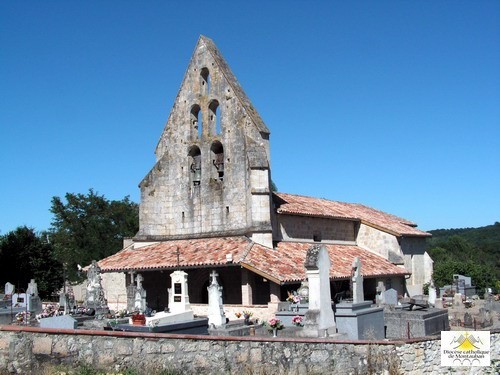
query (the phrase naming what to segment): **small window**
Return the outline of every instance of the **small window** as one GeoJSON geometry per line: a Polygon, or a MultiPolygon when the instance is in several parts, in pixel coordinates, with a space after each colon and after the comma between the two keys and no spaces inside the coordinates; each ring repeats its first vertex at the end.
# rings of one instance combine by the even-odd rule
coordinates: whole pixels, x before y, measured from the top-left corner
{"type": "Polygon", "coordinates": [[[219,103],[217,100],[213,100],[209,105],[209,114],[210,128],[214,130],[216,135],[220,134],[221,130],[220,123],[220,114],[219,103]]]}
{"type": "Polygon", "coordinates": [[[190,118],[192,129],[193,138],[197,137],[201,139],[203,131],[202,120],[202,112],[200,106],[196,104],[192,106],[190,113],[190,118]]]}
{"type": "Polygon", "coordinates": [[[189,168],[191,181],[194,186],[199,186],[201,182],[201,154],[200,149],[196,146],[192,146],[189,152],[189,168]]]}
{"type": "Polygon", "coordinates": [[[210,92],[210,84],[211,84],[210,80],[210,76],[208,68],[207,69],[206,67],[201,69],[201,74],[200,72],[201,79],[201,83],[202,95],[208,95],[210,92]]]}
{"type": "Polygon", "coordinates": [[[314,234],[313,235],[313,241],[316,242],[321,242],[322,240],[321,233],[316,233],[314,234]]]}
{"type": "Polygon", "coordinates": [[[222,144],[218,141],[216,141],[212,144],[211,149],[212,163],[214,167],[213,179],[214,178],[222,181],[224,177],[224,153],[222,144]]]}

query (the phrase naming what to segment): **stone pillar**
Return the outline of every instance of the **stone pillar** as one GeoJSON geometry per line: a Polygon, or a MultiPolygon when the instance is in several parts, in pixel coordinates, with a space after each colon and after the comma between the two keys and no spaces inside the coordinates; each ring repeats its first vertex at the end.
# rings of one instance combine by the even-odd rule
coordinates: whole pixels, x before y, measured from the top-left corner
{"type": "Polygon", "coordinates": [[[251,275],[250,273],[247,269],[243,268],[241,270],[241,282],[242,304],[245,305],[252,305],[253,303],[253,297],[251,279],[251,275]]]}
{"type": "Polygon", "coordinates": [[[280,285],[273,282],[269,281],[270,285],[270,302],[272,303],[276,303],[280,302],[280,293],[281,295],[280,285]]]}
{"type": "Polygon", "coordinates": [[[304,327],[303,334],[306,336],[327,336],[329,332],[336,333],[336,328],[330,292],[330,280],[329,276],[330,266],[330,260],[328,251],[325,246],[315,245],[308,250],[305,263],[306,273],[309,285],[309,309],[306,313],[304,319],[304,327]]]}

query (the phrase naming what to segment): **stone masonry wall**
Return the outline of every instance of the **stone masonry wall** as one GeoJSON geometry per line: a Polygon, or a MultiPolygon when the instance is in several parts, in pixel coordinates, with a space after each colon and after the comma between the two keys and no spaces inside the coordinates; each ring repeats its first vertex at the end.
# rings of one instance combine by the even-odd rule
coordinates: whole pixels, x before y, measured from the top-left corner
{"type": "Polygon", "coordinates": [[[217,337],[186,335],[144,334],[102,331],[52,330],[28,327],[0,326],[0,373],[27,374],[40,374],[45,364],[65,364],[74,367],[84,364],[110,371],[119,371],[129,368],[138,369],[144,373],[151,373],[164,369],[185,374],[230,374],[234,373],[251,374],[402,374],[494,374],[500,369],[500,336],[499,332],[491,334],[491,349],[492,365],[488,368],[440,367],[440,341],[436,338],[402,341],[362,342],[336,341],[321,339],[299,339],[263,337],[217,337]]]}
{"type": "Polygon", "coordinates": [[[280,231],[278,240],[300,240],[313,241],[314,236],[319,236],[319,239],[324,242],[333,241],[355,241],[355,222],[344,220],[337,220],[321,218],[306,217],[290,215],[279,215],[278,218],[280,231]]]}

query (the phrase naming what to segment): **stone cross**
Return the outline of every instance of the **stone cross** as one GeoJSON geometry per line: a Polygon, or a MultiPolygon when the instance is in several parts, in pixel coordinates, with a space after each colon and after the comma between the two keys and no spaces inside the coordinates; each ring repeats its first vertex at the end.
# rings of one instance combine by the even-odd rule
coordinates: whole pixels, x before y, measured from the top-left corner
{"type": "Polygon", "coordinates": [[[211,279],[211,285],[207,288],[208,292],[208,320],[209,325],[220,326],[226,323],[226,319],[223,307],[222,298],[222,291],[223,287],[218,284],[217,279],[218,275],[214,269],[210,275],[211,279]]]}
{"type": "Polygon", "coordinates": [[[357,303],[365,301],[364,300],[363,281],[363,277],[361,273],[361,262],[357,256],[352,263],[352,273],[353,295],[353,303],[357,303]]]}

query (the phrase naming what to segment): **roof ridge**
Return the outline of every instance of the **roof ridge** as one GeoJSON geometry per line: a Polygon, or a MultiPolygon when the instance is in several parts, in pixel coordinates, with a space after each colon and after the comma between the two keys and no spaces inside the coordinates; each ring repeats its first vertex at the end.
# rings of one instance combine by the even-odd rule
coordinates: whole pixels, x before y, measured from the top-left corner
{"type": "Polygon", "coordinates": [[[203,42],[207,48],[207,50],[212,56],[218,65],[229,84],[232,87],[235,94],[247,113],[262,134],[263,133],[270,134],[270,131],[266,125],[243,89],[241,85],[224,58],[212,39],[209,38],[203,35],[200,35],[198,43],[203,42]]]}

